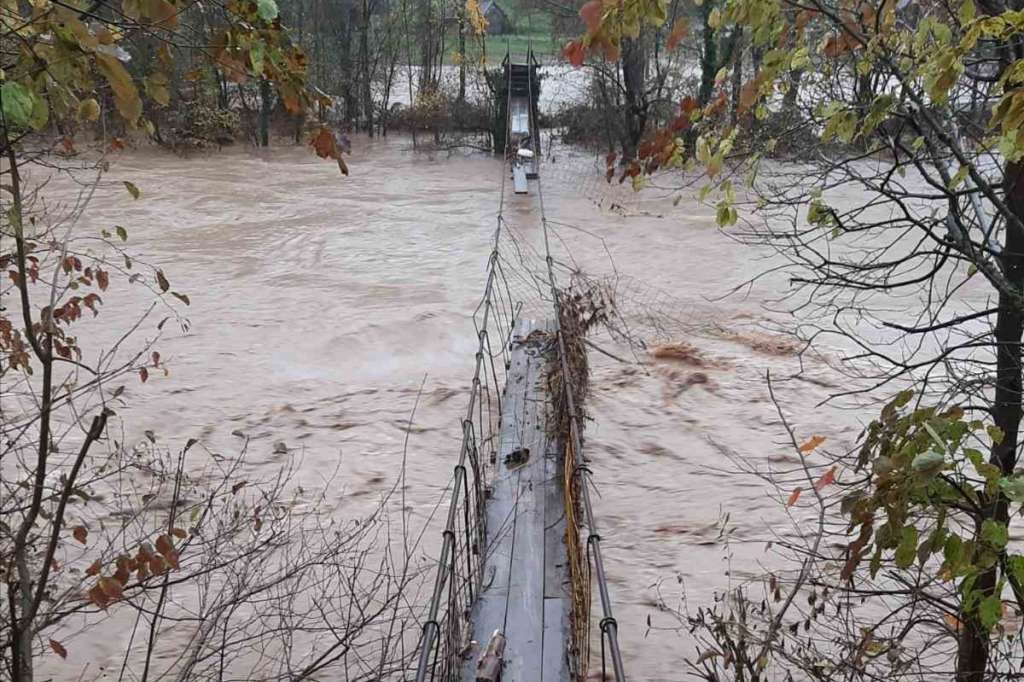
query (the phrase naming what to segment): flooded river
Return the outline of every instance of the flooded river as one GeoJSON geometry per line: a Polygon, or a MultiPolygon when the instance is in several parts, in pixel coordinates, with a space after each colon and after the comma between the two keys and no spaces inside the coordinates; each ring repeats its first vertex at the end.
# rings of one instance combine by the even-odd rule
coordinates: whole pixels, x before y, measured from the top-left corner
{"type": "MultiPolygon", "coordinates": [[[[174,289],[189,295],[187,334],[168,325],[156,346],[170,371],[129,385],[126,409],[120,411],[129,444],[150,431],[172,451],[193,437],[225,456],[239,451],[239,433],[249,437],[249,467],[277,467],[284,451],[299,455],[298,484],[312,489],[327,484],[341,514],[359,514],[393,484],[414,406],[408,449],[408,499],[414,519],[425,520],[441,494],[455,460],[476,342],[472,314],[481,293],[499,202],[501,161],[484,156],[413,153],[406,138],[369,142],[355,141],[348,178],[301,148],[279,148],[261,156],[241,148],[184,159],[145,149],[121,154],[78,229],[126,227],[133,256],[162,268],[174,289]],[[134,201],[119,183],[123,177],[138,185],[142,197],[134,201]]],[[[708,602],[716,590],[758,572],[772,530],[784,530],[779,500],[754,479],[736,472],[730,455],[761,468],[795,463],[765,384],[766,370],[783,379],[801,368],[794,343],[770,330],[786,321],[763,306],[788,286],[781,276],[728,296],[731,289],[765,267],[765,255],[737,244],[715,226],[713,210],[688,200],[673,208],[670,196],[605,185],[600,166],[589,156],[562,152],[542,168],[546,208],[563,259],[567,244],[578,267],[598,276],[615,274],[623,284],[620,303],[638,341],[690,344],[682,357],[660,360],[598,334],[594,343],[631,364],[593,352],[587,447],[597,487],[595,499],[627,668],[633,680],[682,680],[690,636],[673,616],[657,609],[659,591],[675,607],[684,591],[690,609],[708,602]],[[720,521],[727,515],[731,533],[722,535],[720,521]]],[[[817,405],[841,382],[824,363],[807,358],[802,378],[780,381],[776,392],[801,436],[820,433],[838,448],[850,445],[860,429],[853,415],[817,405]]],[[[519,243],[542,248],[537,198],[508,195],[504,212],[519,243]]],[[[111,292],[105,301],[102,323],[114,329],[137,316],[111,292]]],[[[95,658],[113,665],[123,653],[120,641],[96,638],[95,658]]],[[[434,553],[439,533],[421,549],[434,553]]]]}

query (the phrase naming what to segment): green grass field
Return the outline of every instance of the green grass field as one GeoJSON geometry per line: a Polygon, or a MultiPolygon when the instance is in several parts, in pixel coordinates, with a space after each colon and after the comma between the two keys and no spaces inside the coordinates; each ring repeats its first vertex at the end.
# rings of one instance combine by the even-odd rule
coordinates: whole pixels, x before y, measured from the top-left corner
{"type": "MultiPolygon", "coordinates": [[[[510,33],[502,35],[489,35],[484,38],[488,64],[493,65],[499,64],[506,54],[506,48],[514,56],[525,57],[531,46],[538,59],[544,59],[557,55],[562,47],[552,39],[552,23],[550,14],[542,10],[524,10],[517,0],[497,0],[508,15],[513,29],[510,33]]],[[[478,48],[467,50],[471,59],[479,58],[478,48]]],[[[449,44],[454,45],[457,37],[453,35],[449,44]]]]}

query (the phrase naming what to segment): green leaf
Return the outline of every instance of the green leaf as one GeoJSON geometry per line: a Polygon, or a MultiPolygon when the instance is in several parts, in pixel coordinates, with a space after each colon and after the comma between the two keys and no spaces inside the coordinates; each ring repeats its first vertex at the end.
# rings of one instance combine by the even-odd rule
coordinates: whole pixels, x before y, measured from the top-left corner
{"type": "Polygon", "coordinates": [[[123,241],[127,241],[128,236],[125,228],[119,225],[114,227],[119,237],[123,241]]]}
{"type": "Polygon", "coordinates": [[[1007,560],[1007,570],[1009,574],[1013,576],[1016,581],[1021,584],[1024,584],[1024,556],[1018,555],[1012,555],[1007,560]]]}
{"type": "Polygon", "coordinates": [[[49,118],[49,106],[46,98],[35,92],[31,92],[33,106],[29,123],[30,127],[34,130],[39,131],[45,127],[49,118]]]}
{"type": "Polygon", "coordinates": [[[990,630],[997,625],[1002,615],[1002,602],[999,594],[993,594],[981,601],[978,612],[981,624],[985,630],[990,630]]]}
{"type": "Polygon", "coordinates": [[[140,190],[132,183],[128,181],[123,181],[123,183],[126,188],[132,196],[136,201],[140,196],[140,190]]]}
{"type": "Polygon", "coordinates": [[[263,20],[269,23],[276,19],[278,16],[278,7],[275,0],[257,0],[257,13],[263,20]]]}
{"type": "Polygon", "coordinates": [[[918,531],[916,527],[912,526],[906,526],[902,529],[900,542],[895,553],[895,561],[898,567],[905,569],[912,565],[916,557],[918,542],[918,531]]]}
{"type": "Polygon", "coordinates": [[[5,123],[9,127],[23,129],[29,127],[33,117],[33,94],[26,86],[16,82],[5,82],[0,88],[0,100],[2,100],[2,111],[5,123]]]}
{"type": "Polygon", "coordinates": [[[987,432],[994,444],[998,445],[1002,443],[1004,436],[1003,432],[998,426],[992,425],[987,426],[987,432]]]}
{"type": "Polygon", "coordinates": [[[975,6],[972,0],[963,0],[958,11],[958,18],[963,26],[964,25],[969,24],[975,18],[975,6]]]}
{"type": "Polygon", "coordinates": [[[955,175],[950,180],[948,186],[948,190],[956,190],[963,182],[969,172],[969,166],[963,165],[958,168],[958,169],[955,175]]]}
{"type": "Polygon", "coordinates": [[[916,456],[912,462],[912,468],[915,473],[925,476],[932,476],[938,473],[942,469],[945,464],[945,458],[943,453],[930,450],[916,456]]]}
{"type": "Polygon", "coordinates": [[[1015,502],[1024,502],[1024,476],[1018,476],[1011,478],[1000,478],[999,485],[1006,497],[1015,502]]]}
{"type": "Polygon", "coordinates": [[[1004,549],[1008,542],[1008,530],[1006,526],[993,520],[989,519],[984,521],[982,525],[981,534],[982,539],[991,546],[998,550],[1004,549]]]}
{"type": "Polygon", "coordinates": [[[253,72],[257,76],[263,73],[264,52],[265,48],[263,42],[256,40],[250,48],[249,52],[250,60],[253,72]]]}

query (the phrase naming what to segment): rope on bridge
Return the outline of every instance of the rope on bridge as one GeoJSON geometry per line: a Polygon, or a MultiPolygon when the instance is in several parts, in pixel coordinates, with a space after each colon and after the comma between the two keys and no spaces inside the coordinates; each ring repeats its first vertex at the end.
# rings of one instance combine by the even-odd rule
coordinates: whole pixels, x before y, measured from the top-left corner
{"type": "MultiPolygon", "coordinates": [[[[473,381],[462,432],[459,460],[453,471],[450,502],[427,619],[423,625],[415,682],[461,680],[473,605],[482,588],[487,551],[484,507],[488,465],[496,462],[502,381],[494,358],[501,356],[501,375],[510,364],[511,336],[523,303],[513,301],[509,277],[524,277],[546,296],[537,273],[505,272],[499,248],[507,224],[503,216],[508,160],[507,152],[501,168],[501,196],[483,296],[473,315],[478,337],[473,381]],[[501,346],[496,353],[491,346],[492,329],[500,328],[501,346]]],[[[568,351],[581,352],[582,339],[567,340],[568,307],[557,284],[540,179],[537,184],[543,230],[547,283],[554,310],[560,395],[569,427],[565,442],[565,477],[566,543],[573,586],[571,673],[577,681],[586,678],[590,651],[590,593],[592,581],[597,583],[602,609],[601,629],[602,668],[609,653],[616,681],[626,680],[618,639],[618,627],[612,611],[600,541],[590,495],[591,473],[583,456],[581,405],[573,385],[568,351]],[[580,545],[582,525],[587,528],[584,554],[580,545]]],[[[506,112],[511,102],[511,76],[506,79],[506,112]]],[[[511,132],[506,124],[506,149],[511,132]]],[[[531,74],[529,102],[533,103],[531,74]]],[[[522,247],[512,236],[517,251],[522,247]]]]}

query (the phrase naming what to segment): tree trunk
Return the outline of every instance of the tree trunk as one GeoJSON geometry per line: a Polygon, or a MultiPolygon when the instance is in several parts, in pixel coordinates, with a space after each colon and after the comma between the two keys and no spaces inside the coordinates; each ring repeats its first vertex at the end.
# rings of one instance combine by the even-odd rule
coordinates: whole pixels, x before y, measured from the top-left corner
{"type": "Polygon", "coordinates": [[[735,28],[734,32],[732,53],[733,57],[733,64],[731,88],[731,110],[730,119],[733,126],[737,125],[739,118],[740,98],[743,82],[743,32],[742,28],[735,28]]]}
{"type": "Polygon", "coordinates": [[[636,158],[637,148],[646,128],[648,109],[644,90],[647,62],[642,34],[638,39],[622,39],[621,62],[625,103],[623,110],[624,122],[623,161],[636,158]]]}
{"type": "Polygon", "coordinates": [[[718,67],[717,32],[709,25],[710,16],[715,4],[712,0],[705,0],[700,7],[700,13],[703,47],[700,60],[701,72],[701,79],[698,94],[698,102],[701,107],[705,106],[710,100],[718,67]]]}
{"type": "Polygon", "coordinates": [[[458,13],[458,48],[460,57],[459,64],[459,86],[458,101],[461,103],[465,101],[466,89],[466,46],[465,25],[466,17],[464,4],[461,4],[458,13]]]}
{"type": "Polygon", "coordinates": [[[373,138],[374,118],[372,92],[370,80],[369,30],[371,17],[370,0],[362,0],[361,11],[360,36],[360,49],[361,83],[363,106],[363,113],[365,121],[365,128],[368,135],[373,138]]]}
{"type": "MultiPolygon", "coordinates": [[[[1021,339],[1024,332],[1024,313],[1013,298],[1001,292],[994,334],[997,348],[995,400],[992,411],[994,424],[1003,432],[1003,439],[991,448],[989,462],[999,468],[1005,476],[1011,476],[1016,466],[1022,408],[1021,339]]],[[[957,682],[984,682],[990,648],[990,635],[981,625],[976,606],[961,618],[964,622],[958,645],[957,682]]],[[[1000,254],[1002,269],[1007,280],[1018,292],[1024,285],[1024,233],[1008,225],[1004,246],[1000,254]]],[[[1016,217],[1024,219],[1024,163],[1008,163],[1003,185],[1007,206],[1016,217]]],[[[986,518],[1006,525],[1009,519],[1008,501],[1002,493],[997,493],[994,498],[981,500],[986,516],[977,519],[978,531],[986,518]]],[[[998,565],[983,572],[975,582],[974,589],[980,591],[983,598],[993,594],[998,582],[998,565]]]]}
{"type": "Polygon", "coordinates": [[[260,146],[265,147],[269,147],[269,133],[271,109],[271,92],[269,80],[265,77],[261,77],[260,84],[260,96],[261,102],[259,136],[260,146]]]}

